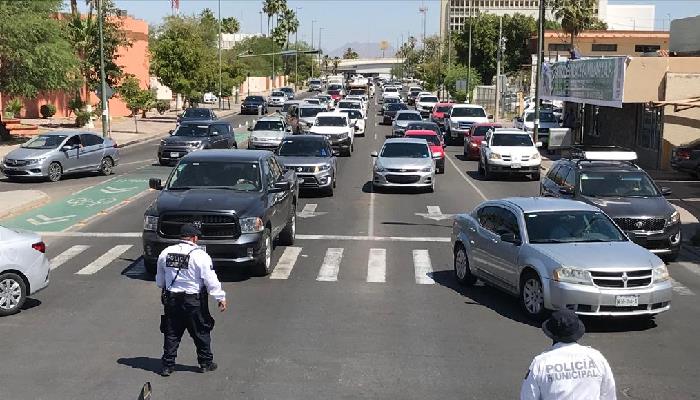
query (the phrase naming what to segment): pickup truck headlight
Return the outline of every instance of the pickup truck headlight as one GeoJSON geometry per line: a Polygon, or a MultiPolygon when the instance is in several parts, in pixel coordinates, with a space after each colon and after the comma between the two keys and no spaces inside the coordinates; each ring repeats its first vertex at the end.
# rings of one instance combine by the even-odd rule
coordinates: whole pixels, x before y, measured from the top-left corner
{"type": "Polygon", "coordinates": [[[670,275],[666,266],[662,265],[655,268],[654,267],[653,274],[653,281],[656,282],[662,282],[670,279],[670,275]]]}
{"type": "Polygon", "coordinates": [[[678,211],[674,211],[669,218],[666,223],[666,226],[671,226],[676,224],[680,222],[680,216],[678,211]]]}
{"type": "Polygon", "coordinates": [[[342,133],[338,135],[338,139],[342,140],[348,138],[348,134],[349,133],[346,132],[342,133]]]}
{"type": "Polygon", "coordinates": [[[314,170],[315,173],[319,173],[318,172],[330,170],[331,166],[327,164],[323,164],[325,165],[316,166],[314,170]]]}
{"type": "Polygon", "coordinates": [[[593,284],[591,276],[589,271],[575,268],[566,267],[562,267],[557,269],[553,271],[552,279],[559,282],[562,282],[578,284],[591,285],[593,284]]]}
{"type": "Polygon", "coordinates": [[[191,147],[198,148],[202,147],[203,143],[202,141],[190,141],[186,143],[188,147],[191,147]]]}
{"type": "Polygon", "coordinates": [[[456,121],[450,121],[450,126],[454,128],[458,128],[459,127],[459,123],[456,121]]]}
{"type": "Polygon", "coordinates": [[[264,231],[264,224],[261,218],[257,217],[250,217],[248,218],[244,218],[240,219],[241,233],[246,234],[256,233],[264,231]]]}
{"type": "Polygon", "coordinates": [[[498,160],[502,158],[500,154],[498,153],[493,152],[489,155],[489,159],[492,160],[498,160]]]}
{"type": "Polygon", "coordinates": [[[536,160],[540,159],[541,155],[537,152],[535,153],[530,157],[532,161],[533,160],[536,160]]]}
{"type": "Polygon", "coordinates": [[[156,216],[151,216],[148,215],[144,216],[144,221],[143,230],[146,231],[157,231],[158,221],[159,218],[156,216]]]}

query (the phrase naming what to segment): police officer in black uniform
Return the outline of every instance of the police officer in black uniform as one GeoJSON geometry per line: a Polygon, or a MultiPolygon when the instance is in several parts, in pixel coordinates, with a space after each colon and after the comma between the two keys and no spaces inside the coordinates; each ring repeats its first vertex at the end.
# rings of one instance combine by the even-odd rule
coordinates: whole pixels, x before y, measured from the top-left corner
{"type": "Polygon", "coordinates": [[[216,370],[217,365],[213,360],[210,333],[214,325],[214,320],[209,311],[207,293],[218,301],[218,307],[221,312],[227,310],[226,295],[213,268],[212,260],[205,250],[196,244],[202,231],[193,224],[185,224],[180,231],[180,242],[163,250],[158,259],[157,264],[156,284],[162,291],[162,302],[164,306],[164,314],[161,318],[161,331],[164,336],[164,346],[161,376],[168,376],[173,372],[178,348],[185,329],[190,334],[196,347],[199,366],[202,373],[216,370]]]}

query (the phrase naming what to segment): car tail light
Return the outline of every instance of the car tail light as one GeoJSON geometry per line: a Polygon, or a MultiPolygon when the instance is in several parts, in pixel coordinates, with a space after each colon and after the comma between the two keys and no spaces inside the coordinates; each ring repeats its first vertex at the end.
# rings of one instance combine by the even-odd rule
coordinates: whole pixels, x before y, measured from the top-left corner
{"type": "Polygon", "coordinates": [[[32,247],[33,249],[42,253],[45,253],[46,249],[46,246],[44,242],[40,242],[32,244],[32,247]]]}
{"type": "Polygon", "coordinates": [[[680,149],[676,151],[676,157],[682,159],[689,159],[690,157],[690,151],[687,149],[680,149]]]}

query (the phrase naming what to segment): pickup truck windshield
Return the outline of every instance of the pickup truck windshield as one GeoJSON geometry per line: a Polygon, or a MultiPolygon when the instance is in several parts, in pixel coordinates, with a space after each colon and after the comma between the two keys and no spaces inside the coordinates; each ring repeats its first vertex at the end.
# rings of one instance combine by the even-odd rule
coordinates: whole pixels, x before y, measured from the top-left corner
{"type": "Polygon", "coordinates": [[[389,103],[385,106],[387,111],[391,111],[406,110],[408,109],[408,106],[406,104],[395,102],[397,103],[389,103]]]}
{"type": "Polygon", "coordinates": [[[180,162],[172,173],[166,187],[170,190],[205,189],[223,189],[241,191],[259,191],[261,188],[261,178],[259,166],[257,162],[200,161],[180,162]]]}
{"type": "Polygon", "coordinates": [[[173,136],[184,137],[205,137],[209,136],[210,127],[206,125],[196,125],[182,124],[173,132],[173,136]]]}
{"type": "Polygon", "coordinates": [[[444,105],[442,106],[437,106],[435,109],[436,112],[440,112],[444,113],[449,111],[451,106],[444,105]]]}
{"type": "Polygon", "coordinates": [[[533,244],[558,243],[627,241],[622,232],[602,212],[592,211],[562,211],[560,212],[541,212],[525,214],[525,219],[529,242],[533,244]]]}
{"type": "MultiPolygon", "coordinates": [[[[540,115],[540,121],[543,122],[552,123],[557,122],[557,120],[553,113],[549,112],[541,112],[540,115]]],[[[535,113],[529,113],[527,114],[526,115],[526,121],[529,122],[533,122],[535,117],[535,113]]]]}
{"type": "Polygon", "coordinates": [[[657,197],[662,196],[647,175],[642,172],[582,172],[580,179],[580,186],[581,194],[585,196],[598,197],[657,197]]]}
{"type": "Polygon", "coordinates": [[[454,107],[452,109],[451,117],[486,117],[485,111],[481,108],[454,107]]]}
{"type": "Polygon", "coordinates": [[[344,113],[348,114],[349,118],[354,119],[362,119],[363,117],[360,111],[353,109],[347,109],[343,110],[340,110],[340,112],[344,112],[344,113]]]}
{"type": "Polygon", "coordinates": [[[300,113],[300,117],[304,118],[305,117],[314,117],[320,112],[325,110],[320,108],[306,107],[299,109],[300,113]]]}
{"type": "Polygon", "coordinates": [[[396,97],[389,97],[385,99],[384,98],[384,103],[387,104],[399,103],[401,102],[400,98],[396,97]]]}
{"type": "Polygon", "coordinates": [[[430,158],[430,152],[427,145],[418,143],[387,143],[382,150],[381,157],[386,158],[430,158]]]}
{"type": "Polygon", "coordinates": [[[345,118],[341,117],[318,117],[316,121],[316,126],[323,126],[342,127],[347,125],[346,120],[345,118]]]}
{"type": "Polygon", "coordinates": [[[254,131],[283,131],[284,129],[283,123],[280,121],[261,121],[263,120],[259,121],[255,124],[254,131]]]}
{"type": "Polygon", "coordinates": [[[419,99],[419,102],[436,103],[438,102],[438,98],[437,97],[433,97],[425,96],[419,99]]]}
{"type": "Polygon", "coordinates": [[[36,136],[27,142],[19,147],[25,148],[32,149],[53,149],[58,147],[63,141],[67,136],[65,135],[40,135],[36,136]]]}
{"type": "Polygon", "coordinates": [[[272,92],[272,97],[286,97],[286,94],[284,92],[278,91],[280,92],[272,92]]]}
{"type": "Polygon", "coordinates": [[[359,95],[361,96],[366,94],[366,91],[362,89],[353,89],[350,91],[350,95],[359,95]]]}
{"type": "Polygon", "coordinates": [[[412,112],[407,112],[405,113],[399,113],[396,118],[399,121],[418,121],[422,120],[422,118],[419,114],[412,112]]]}
{"type": "Polygon", "coordinates": [[[260,103],[264,102],[264,99],[260,96],[249,96],[243,101],[246,103],[260,103]]]}
{"type": "Polygon", "coordinates": [[[495,134],[492,139],[491,146],[533,146],[533,142],[529,135],[525,134],[495,134]]]}
{"type": "Polygon", "coordinates": [[[300,140],[290,139],[288,140],[283,140],[279,148],[278,152],[280,156],[295,157],[332,157],[332,152],[324,142],[316,140],[300,140]]]}
{"type": "Polygon", "coordinates": [[[361,104],[357,102],[343,101],[342,101],[338,103],[338,108],[355,109],[359,109],[361,108],[361,104]]]}
{"type": "Polygon", "coordinates": [[[210,118],[210,114],[208,110],[196,109],[188,109],[183,113],[183,117],[192,119],[197,118],[206,119],[210,118]]]}
{"type": "Polygon", "coordinates": [[[499,126],[479,126],[474,129],[471,134],[473,136],[485,136],[488,131],[497,128],[501,128],[500,124],[499,126]]]}

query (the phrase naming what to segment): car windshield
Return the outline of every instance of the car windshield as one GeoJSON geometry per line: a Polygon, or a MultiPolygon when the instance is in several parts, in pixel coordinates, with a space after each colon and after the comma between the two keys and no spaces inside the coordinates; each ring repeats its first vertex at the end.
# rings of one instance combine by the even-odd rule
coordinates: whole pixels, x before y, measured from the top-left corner
{"type": "Polygon", "coordinates": [[[532,140],[530,136],[526,134],[494,134],[491,144],[493,146],[533,146],[532,140]]]}
{"type": "Polygon", "coordinates": [[[387,104],[399,103],[401,102],[399,98],[397,97],[389,97],[384,100],[384,102],[387,104]]]}
{"type": "Polygon", "coordinates": [[[338,108],[356,109],[360,109],[361,107],[360,103],[354,102],[346,102],[342,101],[338,103],[338,108]]]}
{"type": "Polygon", "coordinates": [[[272,92],[272,97],[284,97],[286,96],[284,92],[280,91],[278,92],[272,92]]]}
{"type": "Polygon", "coordinates": [[[433,96],[423,96],[425,97],[421,97],[419,101],[421,102],[425,102],[432,103],[438,102],[438,98],[433,96]]]}
{"type": "Polygon", "coordinates": [[[393,87],[388,87],[390,88],[386,88],[385,87],[384,92],[390,93],[391,92],[398,92],[398,89],[393,87]]]}
{"type": "Polygon", "coordinates": [[[331,84],[328,89],[331,90],[340,90],[342,89],[342,85],[336,84],[331,84]]]}
{"type": "MultiPolygon", "coordinates": [[[[543,122],[552,123],[557,122],[557,120],[554,114],[550,112],[541,112],[540,115],[540,121],[543,122]]],[[[533,122],[535,118],[535,113],[528,113],[525,120],[528,122],[533,122]]]]}
{"type": "Polygon", "coordinates": [[[387,143],[382,150],[381,157],[386,158],[430,158],[430,153],[429,149],[426,145],[418,143],[387,143]]]}
{"type": "Polygon", "coordinates": [[[407,137],[419,139],[425,139],[429,144],[439,146],[441,145],[440,139],[436,135],[418,134],[409,134],[411,135],[407,135],[407,137]]]}
{"type": "Polygon", "coordinates": [[[260,96],[249,96],[243,101],[246,102],[262,102],[265,100],[260,96]]]}
{"type": "Polygon", "coordinates": [[[321,81],[319,80],[311,80],[310,83],[312,85],[320,85],[321,83],[321,81]]]}
{"type": "Polygon", "coordinates": [[[182,160],[173,171],[168,181],[167,189],[172,190],[203,189],[223,189],[241,191],[259,191],[261,188],[261,176],[259,166],[257,162],[237,162],[215,161],[186,161],[182,160]]]}
{"type": "Polygon", "coordinates": [[[265,120],[261,120],[256,122],[254,129],[254,131],[284,131],[284,124],[280,121],[265,120]]]}
{"type": "Polygon", "coordinates": [[[303,140],[289,139],[287,140],[283,140],[279,148],[278,152],[280,156],[295,157],[331,157],[332,153],[324,142],[319,140],[303,140]]]}
{"type": "Polygon", "coordinates": [[[309,104],[313,104],[318,105],[320,104],[320,100],[315,98],[310,98],[305,101],[309,104]]]}
{"type": "Polygon", "coordinates": [[[19,147],[33,149],[54,149],[58,147],[65,139],[68,135],[38,135],[28,141],[19,147]]]}
{"type": "Polygon", "coordinates": [[[489,130],[493,130],[495,128],[499,128],[502,126],[479,126],[475,128],[471,134],[473,136],[485,136],[486,134],[489,130]]]}
{"type": "Polygon", "coordinates": [[[315,117],[319,112],[324,111],[326,111],[320,108],[306,107],[305,108],[301,108],[299,109],[300,113],[300,117],[315,117]]]}
{"type": "Polygon", "coordinates": [[[580,191],[582,195],[593,197],[657,197],[661,195],[656,187],[649,177],[643,172],[639,171],[621,172],[599,171],[587,171],[581,173],[580,180],[580,191]]]}
{"type": "Polygon", "coordinates": [[[329,90],[328,93],[330,95],[339,95],[340,93],[340,91],[338,90],[329,90]]]}
{"type": "Polygon", "coordinates": [[[624,235],[605,214],[599,211],[559,211],[555,212],[540,212],[524,214],[529,242],[533,244],[556,243],[592,242],[618,242],[627,240],[624,235]]]}
{"type": "Polygon", "coordinates": [[[342,110],[339,112],[343,112],[347,114],[348,114],[349,118],[354,119],[362,119],[363,117],[360,111],[359,111],[352,109],[349,110],[345,109],[347,110],[342,110]]]}
{"type": "Polygon", "coordinates": [[[453,107],[452,110],[451,117],[486,117],[484,110],[482,108],[472,107],[453,107]]]}
{"type": "Polygon", "coordinates": [[[441,133],[440,129],[436,124],[424,122],[419,122],[421,123],[410,123],[406,126],[407,131],[414,130],[429,130],[434,132],[439,135],[441,135],[441,133]]]}
{"type": "Polygon", "coordinates": [[[297,105],[294,103],[285,103],[282,108],[283,113],[284,112],[288,112],[291,107],[297,105]]]}
{"type": "Polygon", "coordinates": [[[188,109],[184,111],[183,117],[188,118],[200,118],[205,119],[210,117],[210,115],[209,110],[197,109],[188,109]]]}
{"type": "Polygon", "coordinates": [[[451,106],[437,106],[435,110],[437,112],[443,112],[441,113],[447,112],[449,111],[451,106]]]}
{"type": "Polygon", "coordinates": [[[336,116],[325,116],[321,117],[317,117],[316,122],[316,126],[326,126],[341,127],[346,126],[346,119],[342,117],[336,116]]]}
{"type": "Polygon", "coordinates": [[[365,94],[365,90],[359,89],[353,89],[355,90],[351,90],[350,93],[352,95],[363,95],[365,94]]]}
{"type": "Polygon", "coordinates": [[[418,121],[422,120],[421,116],[419,114],[412,112],[408,112],[404,113],[399,113],[396,118],[397,120],[402,121],[418,121]]]}
{"type": "Polygon", "coordinates": [[[173,132],[173,136],[184,137],[206,137],[209,135],[210,127],[207,125],[198,125],[182,124],[173,132]]]}
{"type": "Polygon", "coordinates": [[[388,111],[394,111],[403,110],[407,110],[408,108],[409,107],[405,104],[401,103],[396,102],[398,103],[388,103],[386,107],[388,111]]]}

